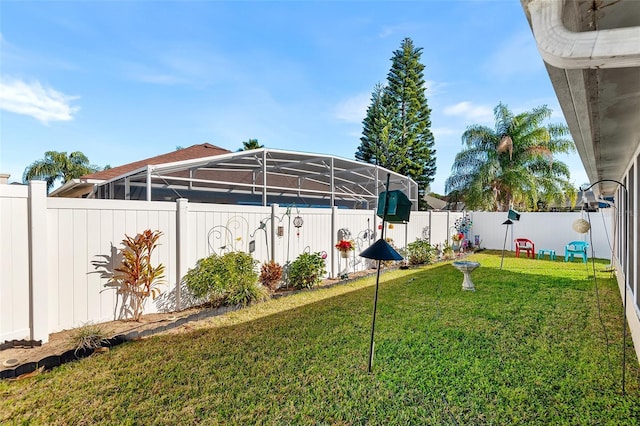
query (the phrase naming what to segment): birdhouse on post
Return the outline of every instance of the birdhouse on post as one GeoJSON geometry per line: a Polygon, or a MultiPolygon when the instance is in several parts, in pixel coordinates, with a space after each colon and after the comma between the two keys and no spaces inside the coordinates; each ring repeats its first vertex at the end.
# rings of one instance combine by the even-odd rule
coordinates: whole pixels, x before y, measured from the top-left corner
{"type": "MultiPolygon", "coordinates": [[[[409,221],[411,207],[412,203],[402,191],[398,190],[394,190],[392,191],[388,191],[389,195],[388,200],[389,200],[389,204],[386,215],[386,221],[392,223],[403,223],[409,221]]],[[[377,212],[377,216],[381,218],[383,217],[385,208],[387,191],[379,193],[377,212]]]]}

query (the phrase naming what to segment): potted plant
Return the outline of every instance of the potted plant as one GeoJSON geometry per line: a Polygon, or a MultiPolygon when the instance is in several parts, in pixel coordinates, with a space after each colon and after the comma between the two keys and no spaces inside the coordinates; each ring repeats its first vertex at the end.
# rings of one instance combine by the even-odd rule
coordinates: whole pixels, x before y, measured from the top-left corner
{"type": "Polygon", "coordinates": [[[350,257],[349,256],[349,252],[355,250],[355,244],[353,240],[349,240],[341,239],[335,246],[339,251],[341,255],[341,257],[346,258],[350,257]]]}
{"type": "Polygon", "coordinates": [[[454,251],[455,251],[459,250],[461,243],[461,242],[464,238],[464,233],[460,232],[458,232],[451,237],[453,242],[452,247],[454,251]]]}

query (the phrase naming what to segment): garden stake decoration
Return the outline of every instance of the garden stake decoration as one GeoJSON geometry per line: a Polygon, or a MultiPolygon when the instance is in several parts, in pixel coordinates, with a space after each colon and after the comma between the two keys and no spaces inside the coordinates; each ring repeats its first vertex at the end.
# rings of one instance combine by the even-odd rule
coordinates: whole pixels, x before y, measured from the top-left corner
{"type": "Polygon", "coordinates": [[[384,260],[403,260],[402,256],[384,239],[384,224],[386,219],[389,202],[389,185],[390,175],[388,172],[386,183],[385,202],[382,219],[382,229],[380,239],[373,244],[367,249],[360,253],[361,257],[377,260],[377,272],[375,290],[372,322],[368,366],[368,372],[371,373],[374,353],[374,336],[378,294],[381,263],[384,260]]]}
{"type": "MultiPolygon", "coordinates": [[[[624,278],[623,314],[623,347],[622,368],[621,381],[622,395],[624,396],[626,392],[625,389],[626,352],[626,340],[627,334],[626,330],[627,324],[627,300],[628,274],[624,273],[624,278]]],[[[629,195],[627,187],[622,183],[616,180],[610,179],[603,179],[598,181],[585,188],[580,187],[580,190],[584,193],[599,183],[606,182],[612,182],[617,184],[624,189],[623,217],[626,219],[627,211],[629,204],[629,195]]],[[[592,262],[594,282],[597,288],[595,265],[595,255],[593,245],[593,241],[591,241],[592,253],[592,262]]],[[[613,252],[612,254],[612,264],[613,262],[613,252]]],[[[589,213],[587,209],[587,218],[589,213]]],[[[588,228],[587,230],[584,232],[588,232],[588,228]]]]}
{"type": "Polygon", "coordinates": [[[505,231],[505,237],[503,247],[501,260],[501,264],[500,269],[502,270],[504,258],[504,253],[505,253],[507,237],[508,233],[509,225],[511,225],[514,223],[509,219],[508,219],[501,224],[506,225],[507,225],[507,227],[505,231]]]}

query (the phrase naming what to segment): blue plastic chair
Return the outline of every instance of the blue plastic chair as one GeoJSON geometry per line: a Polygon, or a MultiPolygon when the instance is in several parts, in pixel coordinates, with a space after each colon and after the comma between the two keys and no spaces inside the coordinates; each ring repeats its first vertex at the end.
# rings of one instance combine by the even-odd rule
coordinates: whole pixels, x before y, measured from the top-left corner
{"type": "Polygon", "coordinates": [[[575,256],[581,256],[584,263],[586,263],[588,255],[587,254],[587,249],[590,245],[588,243],[581,241],[573,241],[565,245],[565,255],[564,260],[566,263],[569,259],[573,261],[575,256]]]}

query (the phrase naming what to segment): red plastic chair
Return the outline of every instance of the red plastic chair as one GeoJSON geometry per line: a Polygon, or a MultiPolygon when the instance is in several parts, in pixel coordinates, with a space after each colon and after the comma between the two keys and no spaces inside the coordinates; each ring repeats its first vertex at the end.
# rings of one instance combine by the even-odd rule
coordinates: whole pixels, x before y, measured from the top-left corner
{"type": "Polygon", "coordinates": [[[520,257],[520,252],[525,251],[527,257],[534,258],[535,254],[535,247],[534,243],[530,240],[525,238],[518,238],[514,240],[516,244],[516,257],[520,257]]]}

